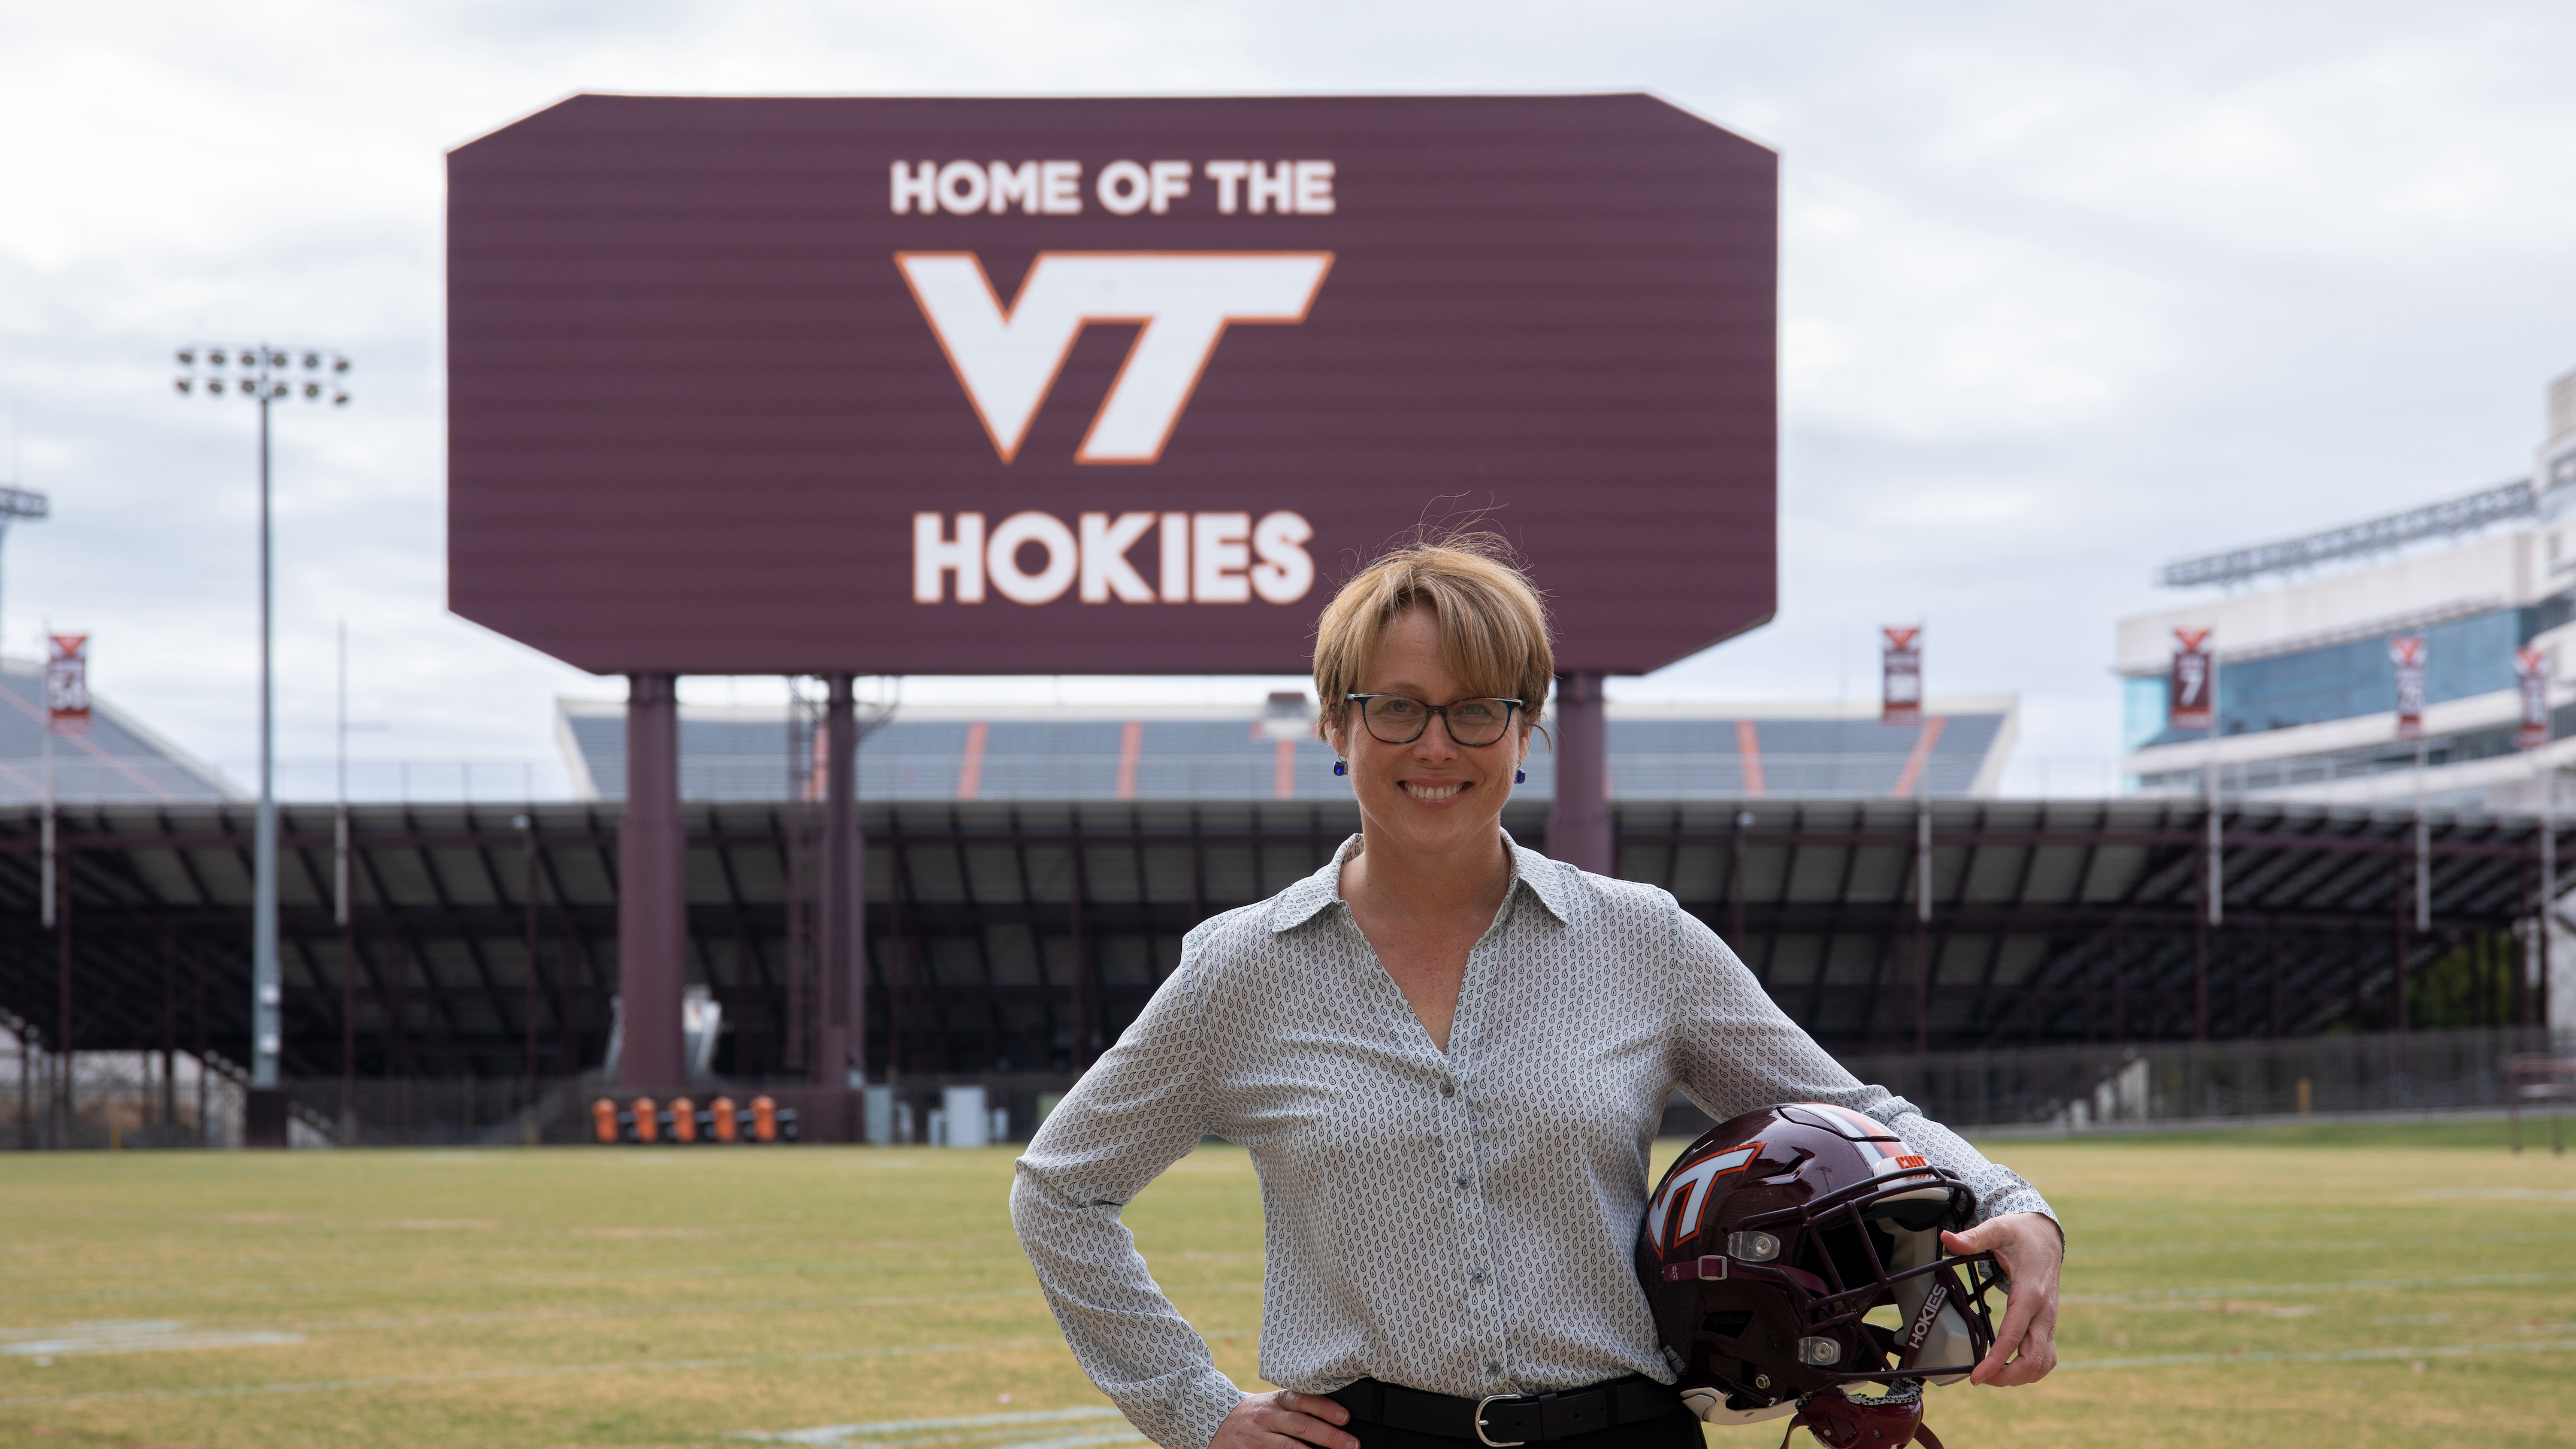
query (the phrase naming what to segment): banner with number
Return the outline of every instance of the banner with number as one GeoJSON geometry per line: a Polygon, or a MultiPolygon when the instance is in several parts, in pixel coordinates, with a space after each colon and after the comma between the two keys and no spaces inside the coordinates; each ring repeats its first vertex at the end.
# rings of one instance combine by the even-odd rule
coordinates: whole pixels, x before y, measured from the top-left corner
{"type": "Polygon", "coordinates": [[[2212,670],[2211,629],[2176,629],[2174,633],[2176,644],[2169,681],[2169,726],[2177,730],[2213,730],[2215,722],[2212,670]]]}
{"type": "Polygon", "coordinates": [[[2523,647],[2516,652],[2516,670],[2521,700],[2521,722],[2516,738],[2517,747],[2526,749],[2537,748],[2550,742],[2551,730],[2548,690],[2548,662],[2541,650],[2523,647]]]}
{"type": "Polygon", "coordinates": [[[86,635],[50,635],[45,687],[49,730],[58,735],[84,734],[90,729],[91,701],[86,678],[86,635]]]}
{"type": "Polygon", "coordinates": [[[2396,702],[2396,737],[2401,740],[2421,740],[2424,736],[2423,718],[2426,699],[2425,674],[2425,639],[2421,636],[2393,636],[2389,644],[2390,657],[2394,667],[2396,702]]]}
{"type": "Polygon", "coordinates": [[[1921,724],[1923,704],[1920,635],[1920,627],[1884,627],[1882,722],[1891,725],[1917,725],[1921,724]]]}

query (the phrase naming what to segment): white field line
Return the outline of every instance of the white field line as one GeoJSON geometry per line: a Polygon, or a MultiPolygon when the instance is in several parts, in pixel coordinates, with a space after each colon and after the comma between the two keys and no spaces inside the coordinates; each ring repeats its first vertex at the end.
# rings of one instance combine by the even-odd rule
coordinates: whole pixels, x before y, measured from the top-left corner
{"type": "MultiPolygon", "coordinates": [[[[529,1322],[578,1321],[724,1313],[782,1313],[1019,1300],[1035,1301],[1043,1296],[1037,1288],[977,1292],[891,1295],[845,1295],[791,1299],[725,1299],[643,1304],[607,1305],[296,1321],[277,1326],[276,1331],[309,1334],[529,1322]]],[[[1260,1293],[1261,1283],[1202,1286],[1183,1290],[1185,1296],[1218,1293],[1260,1293]]],[[[26,1329],[0,1328],[0,1342],[66,1331],[59,1328],[26,1329]]]]}
{"type": "MultiPolygon", "coordinates": [[[[2421,1247],[2422,1238],[2322,1239],[2312,1236],[2303,1238],[2152,1243],[2110,1248],[2074,1248],[2068,1253],[2069,1260],[2108,1261],[2126,1258],[2190,1255],[2216,1256],[2260,1252],[2347,1250],[2388,1247],[2421,1247]]],[[[2576,1232],[2554,1231],[2444,1235],[2444,1244],[2478,1243],[2523,1245],[2576,1239],[2576,1232]]]]}
{"type": "Polygon", "coordinates": [[[2256,1351],[2162,1355],[2114,1359],[2060,1361],[2060,1371],[2122,1369],[2238,1363],[2329,1363],[2429,1358],[2460,1358],[2507,1354],[2576,1351],[2576,1340],[2503,1344],[2471,1344],[2376,1348],[2308,1352],[2256,1351]]]}
{"type": "MultiPolygon", "coordinates": [[[[781,1263],[750,1267],[711,1265],[673,1268],[506,1275],[487,1278],[444,1276],[429,1281],[441,1288],[486,1287],[564,1287],[594,1284],[621,1285],[642,1281],[705,1280],[846,1273],[921,1273],[987,1266],[989,1259],[966,1262],[904,1261],[805,1264],[781,1263]]],[[[236,1283],[36,1293],[10,1290],[10,1300],[19,1303],[234,1295],[355,1293],[421,1288],[423,1278],[236,1283]]],[[[32,1272],[5,1272],[0,1279],[35,1276],[32,1272]]]]}
{"type": "Polygon", "coordinates": [[[195,1388],[109,1391],[0,1398],[0,1407],[10,1407],[117,1401],[188,1399],[336,1392],[367,1388],[533,1379],[570,1376],[695,1371],[957,1353],[985,1352],[1062,1345],[1061,1337],[998,1340],[990,1343],[876,1347],[819,1352],[475,1370],[316,1381],[204,1386],[195,1388]]]}
{"type": "Polygon", "coordinates": [[[2519,1286],[2576,1280],[2576,1272],[2529,1272],[2401,1279],[2350,1280],[2299,1284],[2258,1284],[2217,1287],[2198,1287],[2097,1294],[2064,1294],[2059,1301],[2064,1304],[2123,1304],[2202,1299],[2279,1296],[2346,1291],[2369,1291],[2437,1287],[2519,1286]]]}
{"type": "Polygon", "coordinates": [[[815,1435],[841,1438],[872,1437],[930,1429],[979,1428],[1119,1417],[1121,1411],[1109,1406],[1088,1406],[1063,1409],[822,1426],[794,1431],[766,1432],[747,1431],[728,1434],[727,1438],[787,1442],[804,1442],[815,1435]]]}
{"type": "Polygon", "coordinates": [[[823,1297],[807,1299],[715,1300],[659,1304],[611,1305],[542,1309],[506,1310],[393,1317],[305,1321],[288,1326],[302,1332],[331,1332],[540,1321],[753,1312],[787,1312],[1039,1299],[1040,1291],[1032,1288],[963,1293],[823,1297]]]}
{"type": "MultiPolygon", "coordinates": [[[[194,1337],[230,1334],[240,1342],[302,1342],[307,1334],[519,1323],[754,1312],[815,1311],[1039,1298],[1039,1291],[1032,1289],[983,1293],[839,1297],[793,1300],[750,1300],[539,1309],[297,1322],[264,1329],[200,1329],[194,1337]]],[[[183,1324],[166,1322],[129,1324],[78,1324],[48,1328],[0,1328],[0,1354],[29,1355],[120,1350],[63,1348],[62,1341],[100,1337],[92,1329],[117,1329],[165,1334],[176,1332],[183,1324]],[[49,1337],[56,1341],[27,1346],[22,1341],[49,1337]]],[[[223,1347],[216,1343],[155,1343],[140,1347],[223,1347]]]]}
{"type": "Polygon", "coordinates": [[[795,1443],[814,1449],[945,1449],[949,1446],[979,1445],[986,1449],[1084,1449],[1088,1446],[1140,1444],[1148,1441],[1130,1427],[1107,1432],[1020,1441],[1011,1440],[1011,1434],[1028,1432],[1024,1427],[997,1436],[990,1431],[962,1436],[954,1434],[924,1438],[900,1439],[830,1436],[818,1430],[794,1431],[771,1435],[741,1434],[727,1437],[795,1443]]]}
{"type": "Polygon", "coordinates": [[[2576,1201],[2576,1189],[2541,1189],[2509,1186],[2503,1187],[2418,1190],[2413,1196],[2420,1199],[2488,1199],[2554,1201],[2576,1201]]]}
{"type": "Polygon", "coordinates": [[[1013,1438],[1040,1424],[1122,1418],[1114,1407],[1097,1406],[1061,1410],[820,1426],[801,1430],[766,1432],[744,1431],[726,1435],[731,1439],[813,1446],[817,1449],[909,1449],[913,1446],[982,1443],[993,1449],[1083,1449],[1087,1446],[1144,1442],[1142,1436],[1123,1423],[1116,1430],[1020,1441],[1013,1438]],[[946,1430],[926,1438],[897,1438],[892,1436],[925,1432],[946,1430]]]}
{"type": "Polygon", "coordinates": [[[194,1350],[303,1343],[304,1334],[263,1330],[186,1330],[176,1327],[156,1328],[146,1331],[77,1332],[62,1337],[14,1341],[0,1347],[0,1356],[64,1356],[194,1350]]]}
{"type": "Polygon", "coordinates": [[[1145,1436],[1130,1429],[1125,1431],[1083,1436],[1072,1436],[999,1446],[999,1449],[1079,1449],[1083,1446],[1145,1443],[1145,1436]]]}

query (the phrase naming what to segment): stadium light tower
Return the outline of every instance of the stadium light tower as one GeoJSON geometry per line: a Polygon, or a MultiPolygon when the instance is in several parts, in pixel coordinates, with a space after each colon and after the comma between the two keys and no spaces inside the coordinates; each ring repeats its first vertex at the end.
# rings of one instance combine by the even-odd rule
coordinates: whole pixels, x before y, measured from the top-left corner
{"type": "Polygon", "coordinates": [[[192,343],[178,349],[175,388],[181,396],[239,396],[257,403],[259,420],[259,792],[255,840],[253,1089],[277,1089],[282,1038],[282,975],[279,952],[277,833],[274,775],[273,619],[270,415],[272,404],[297,399],[339,407],[351,402],[344,380],[352,364],[346,356],[330,349],[262,344],[244,347],[192,343]]]}

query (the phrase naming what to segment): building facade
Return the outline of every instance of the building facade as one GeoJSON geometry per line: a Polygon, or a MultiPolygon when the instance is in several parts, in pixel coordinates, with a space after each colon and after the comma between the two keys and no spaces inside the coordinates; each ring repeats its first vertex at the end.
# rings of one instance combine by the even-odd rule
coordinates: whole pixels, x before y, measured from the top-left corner
{"type": "Polygon", "coordinates": [[[2576,373],[2550,387],[2549,440],[2538,453],[2532,477],[2359,525],[2168,565],[2163,582],[2207,591],[2193,602],[2120,620],[2115,660],[2124,688],[2122,772],[2133,791],[2163,795],[2218,790],[2220,794],[2360,805],[2418,803],[2437,810],[2519,811],[2540,809],[2548,780],[2576,759],[2576,691],[2566,677],[2576,658],[2576,466],[2576,373]],[[2216,668],[2216,732],[2175,727],[2169,717],[2167,679],[2178,631],[2208,630],[2216,668]],[[2516,747],[2525,708],[2517,656],[2534,650],[2548,676],[2548,743],[2535,750],[2516,747]],[[2421,639],[2421,739],[2401,738],[2394,640],[2421,639]]]}

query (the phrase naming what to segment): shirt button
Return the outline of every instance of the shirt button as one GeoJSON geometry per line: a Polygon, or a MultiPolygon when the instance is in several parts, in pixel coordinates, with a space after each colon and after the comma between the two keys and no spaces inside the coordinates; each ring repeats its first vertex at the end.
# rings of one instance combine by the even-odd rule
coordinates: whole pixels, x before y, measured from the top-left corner
{"type": "Polygon", "coordinates": [[[1485,1371],[1490,1375],[1500,1375],[1503,1366],[1497,1361],[1489,1361],[1485,1366],[1485,1371]]]}
{"type": "Polygon", "coordinates": [[[1470,1184],[1470,1178],[1464,1175],[1461,1175],[1455,1178],[1455,1185],[1461,1188],[1467,1188],[1470,1184]]]}
{"type": "Polygon", "coordinates": [[[1453,1081],[1444,1081],[1441,1085],[1441,1094],[1445,1097],[1454,1097],[1457,1088],[1453,1081]]]}
{"type": "Polygon", "coordinates": [[[1471,1272],[1470,1276],[1472,1281],[1479,1283],[1485,1282],[1487,1276],[1486,1271],[1480,1268],[1471,1272]]]}

